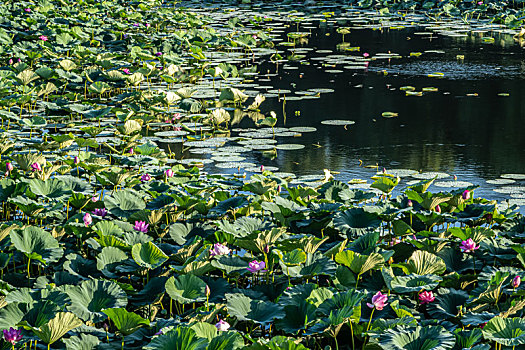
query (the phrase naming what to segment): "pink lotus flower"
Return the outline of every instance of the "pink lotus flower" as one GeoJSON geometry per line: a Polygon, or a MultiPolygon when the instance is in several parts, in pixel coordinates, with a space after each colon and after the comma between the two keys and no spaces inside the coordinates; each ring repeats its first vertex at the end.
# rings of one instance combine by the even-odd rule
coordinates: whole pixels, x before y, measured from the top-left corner
{"type": "Polygon", "coordinates": [[[373,309],[374,308],[378,310],[382,310],[387,304],[386,301],[388,300],[388,296],[378,291],[372,298],[372,303],[367,303],[368,307],[373,309]]]}
{"type": "Polygon", "coordinates": [[[513,289],[514,288],[518,288],[521,282],[521,278],[518,274],[517,276],[515,276],[512,282],[513,289]]]}
{"type": "Polygon", "coordinates": [[[39,36],[39,39],[45,42],[46,41],[48,41],[48,37],[43,35],[39,36]]]}
{"type": "Polygon", "coordinates": [[[213,247],[214,248],[209,251],[211,257],[216,256],[224,255],[228,255],[229,254],[231,250],[226,246],[222,244],[218,243],[215,243],[213,247]]]}
{"type": "Polygon", "coordinates": [[[22,339],[22,334],[21,330],[18,330],[12,327],[10,327],[9,330],[5,329],[3,330],[3,334],[5,341],[10,343],[14,346],[15,343],[22,339]]]}
{"type": "Polygon", "coordinates": [[[134,149],[132,148],[130,148],[128,152],[131,156],[132,155],[134,154],[134,149]]]}
{"type": "Polygon", "coordinates": [[[219,320],[219,322],[214,326],[216,327],[218,331],[227,331],[230,327],[229,323],[223,320],[219,320]]]}
{"type": "Polygon", "coordinates": [[[165,173],[168,178],[170,178],[174,176],[174,173],[172,169],[171,168],[167,170],[166,171],[165,173]]]}
{"type": "Polygon", "coordinates": [[[462,193],[462,198],[463,200],[467,200],[470,199],[471,196],[470,191],[466,190],[462,193]]]}
{"type": "Polygon", "coordinates": [[[264,165],[261,165],[260,167],[260,171],[263,172],[264,172],[264,165]]]}
{"type": "Polygon", "coordinates": [[[479,5],[482,5],[483,3],[484,2],[480,1],[476,3],[479,5]]]}
{"type": "Polygon", "coordinates": [[[413,202],[410,200],[408,200],[407,204],[410,208],[411,207],[413,206],[413,202]]]}
{"type": "Polygon", "coordinates": [[[144,182],[150,181],[151,180],[151,176],[148,174],[143,174],[141,177],[141,181],[144,182]]]}
{"type": "Polygon", "coordinates": [[[77,155],[76,157],[75,155],[74,159],[74,163],[75,165],[80,163],[80,161],[77,155]]]}
{"type": "Polygon", "coordinates": [[[147,22],[145,25],[146,28],[149,28],[150,26],[149,22],[148,24],[147,22]]]}
{"type": "Polygon", "coordinates": [[[138,23],[134,23],[133,26],[135,27],[139,27],[139,24],[138,23]]]}
{"type": "Polygon", "coordinates": [[[98,196],[93,196],[91,200],[93,202],[98,202],[99,199],[98,196]]]}
{"type": "Polygon", "coordinates": [[[174,129],[172,130],[177,131],[182,131],[182,127],[178,126],[176,126],[172,128],[174,129]]]}
{"type": "Polygon", "coordinates": [[[176,120],[181,119],[182,117],[180,113],[176,113],[173,115],[173,119],[176,120]]]}
{"type": "Polygon", "coordinates": [[[125,68],[121,70],[126,74],[131,74],[131,72],[128,68],[125,68]]]}
{"type": "Polygon", "coordinates": [[[103,217],[102,218],[106,216],[108,212],[105,208],[96,208],[92,213],[97,216],[103,217]]]}
{"type": "Polygon", "coordinates": [[[440,213],[441,213],[441,209],[439,205],[438,204],[435,208],[435,212],[440,213]]]}
{"type": "Polygon", "coordinates": [[[160,52],[158,52],[155,54],[157,57],[162,56],[162,53],[160,52]]]}
{"type": "Polygon", "coordinates": [[[31,167],[32,171],[41,171],[42,169],[39,163],[36,162],[32,164],[31,167]]]}
{"type": "Polygon", "coordinates": [[[10,64],[8,65],[12,65],[14,63],[13,59],[9,59],[8,63],[10,64]]]}
{"type": "Polygon", "coordinates": [[[86,227],[92,224],[92,218],[90,214],[88,213],[86,213],[83,218],[84,224],[86,227]]]}
{"type": "Polygon", "coordinates": [[[31,13],[31,9],[29,8],[25,8],[24,11],[29,13],[30,11],[31,13]]]}
{"type": "Polygon", "coordinates": [[[479,249],[480,246],[475,243],[471,238],[470,238],[465,241],[462,241],[460,248],[463,252],[468,253],[472,252],[475,250],[479,249]]]}
{"type": "Polygon", "coordinates": [[[368,57],[370,56],[369,53],[365,53],[367,52],[363,53],[363,57],[367,58],[368,57]]]}
{"type": "Polygon", "coordinates": [[[12,164],[13,163],[7,162],[6,165],[6,170],[9,172],[13,171],[14,167],[12,164]]]}
{"type": "Polygon", "coordinates": [[[210,296],[211,292],[211,290],[209,286],[207,284],[205,287],[205,294],[208,298],[210,296]]]}
{"type": "Polygon", "coordinates": [[[432,291],[424,291],[419,294],[419,300],[420,300],[422,305],[425,304],[427,304],[434,301],[435,299],[435,298],[432,291]]]}
{"type": "Polygon", "coordinates": [[[143,221],[135,221],[135,225],[134,225],[133,229],[140,232],[147,233],[148,231],[149,224],[143,221]]]}
{"type": "Polygon", "coordinates": [[[263,270],[266,266],[264,261],[262,261],[258,262],[257,260],[253,260],[253,261],[249,263],[249,268],[248,266],[247,270],[253,273],[260,271],[264,272],[264,270],[263,270]]]}

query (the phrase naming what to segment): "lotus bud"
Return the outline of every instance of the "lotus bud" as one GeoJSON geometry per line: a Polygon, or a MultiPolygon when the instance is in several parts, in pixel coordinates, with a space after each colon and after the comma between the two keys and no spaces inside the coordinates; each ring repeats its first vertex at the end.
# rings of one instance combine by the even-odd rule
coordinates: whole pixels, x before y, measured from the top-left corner
{"type": "Polygon", "coordinates": [[[271,248],[267,245],[265,245],[264,249],[264,253],[267,254],[269,253],[270,249],[271,248]]]}
{"type": "Polygon", "coordinates": [[[514,288],[518,288],[521,282],[521,278],[518,274],[517,276],[515,276],[512,282],[513,289],[514,288]]]}
{"type": "Polygon", "coordinates": [[[91,200],[93,202],[98,202],[99,199],[98,196],[93,196],[91,200]]]}
{"type": "Polygon", "coordinates": [[[14,62],[13,59],[10,59],[9,61],[9,65],[13,65],[14,62]]]}
{"type": "Polygon", "coordinates": [[[103,329],[107,332],[109,329],[109,327],[107,323],[104,323],[103,325],[103,329]]]}
{"type": "Polygon", "coordinates": [[[6,164],[6,168],[8,172],[9,172],[13,171],[14,167],[11,162],[7,162],[6,164]]]}
{"type": "Polygon", "coordinates": [[[383,168],[382,172],[384,173],[382,174],[386,174],[387,172],[386,168],[383,168]]]}
{"type": "Polygon", "coordinates": [[[132,154],[133,156],[134,152],[133,148],[130,148],[128,152],[131,156],[132,154]]]}
{"type": "Polygon", "coordinates": [[[211,292],[210,288],[207,284],[205,288],[205,293],[206,297],[209,297],[211,293],[211,292]]]}
{"type": "Polygon", "coordinates": [[[147,23],[145,24],[146,28],[149,28],[151,26],[149,25],[151,24],[147,23]]]}
{"type": "Polygon", "coordinates": [[[413,206],[413,202],[410,200],[408,200],[407,204],[410,208],[411,207],[413,206]]]}
{"type": "Polygon", "coordinates": [[[162,52],[157,52],[155,55],[158,57],[162,56],[162,52]]]}
{"type": "Polygon", "coordinates": [[[470,191],[466,190],[462,193],[462,196],[463,200],[469,200],[471,195],[470,196],[470,191]]]}
{"type": "Polygon", "coordinates": [[[453,176],[454,181],[457,181],[457,177],[458,176],[454,175],[453,176]]]}
{"type": "Polygon", "coordinates": [[[261,165],[260,167],[260,171],[263,172],[264,172],[264,165],[261,165]]]}
{"type": "Polygon", "coordinates": [[[18,63],[22,62],[22,61],[19,57],[17,61],[18,63]]]}
{"type": "Polygon", "coordinates": [[[281,185],[278,185],[277,187],[277,191],[279,194],[282,190],[282,189],[281,185]]]}
{"type": "Polygon", "coordinates": [[[435,210],[437,213],[441,213],[441,209],[439,205],[438,204],[435,208],[435,210]]]}
{"type": "Polygon", "coordinates": [[[166,171],[165,173],[168,178],[170,178],[174,176],[174,173],[172,169],[171,168],[167,170],[166,171]]]}
{"type": "Polygon", "coordinates": [[[86,213],[83,218],[84,223],[86,227],[92,224],[92,218],[90,214],[88,213],[86,213]]]}
{"type": "Polygon", "coordinates": [[[80,163],[80,161],[77,155],[76,157],[75,155],[74,160],[74,164],[76,165],[80,163]]]}
{"type": "Polygon", "coordinates": [[[42,169],[39,163],[36,162],[31,165],[32,171],[41,171],[42,169]]]}
{"type": "Polygon", "coordinates": [[[367,58],[368,57],[370,56],[369,53],[365,52],[364,54],[363,52],[363,57],[367,58]]]}

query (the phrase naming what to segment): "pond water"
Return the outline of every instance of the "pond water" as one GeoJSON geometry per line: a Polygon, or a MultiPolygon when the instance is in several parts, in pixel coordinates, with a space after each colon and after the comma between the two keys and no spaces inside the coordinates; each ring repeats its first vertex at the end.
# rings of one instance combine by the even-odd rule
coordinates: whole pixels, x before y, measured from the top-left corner
{"type": "MultiPolygon", "coordinates": [[[[456,175],[457,181],[468,182],[481,186],[479,193],[490,198],[502,199],[501,193],[495,192],[495,184],[485,182],[503,175],[519,180],[511,184],[512,180],[507,181],[513,188],[501,191],[516,198],[523,198],[520,176],[504,175],[510,173],[525,174],[525,138],[521,127],[525,114],[525,84],[525,51],[513,40],[512,35],[485,33],[470,33],[459,36],[438,35],[419,27],[377,30],[369,29],[353,30],[345,36],[346,47],[360,47],[360,52],[340,51],[342,38],[334,26],[314,22],[305,29],[300,27],[292,29],[311,33],[304,42],[286,51],[304,55],[303,59],[276,64],[264,59],[259,60],[259,70],[268,74],[256,76],[254,82],[267,87],[266,92],[281,89],[280,97],[268,97],[262,106],[264,112],[277,111],[278,127],[314,126],[318,131],[304,133],[299,137],[275,137],[278,143],[303,144],[305,148],[297,150],[278,150],[276,158],[270,159],[259,152],[244,154],[250,163],[276,167],[283,172],[292,172],[299,176],[322,174],[324,169],[330,169],[338,179],[346,181],[356,178],[367,179],[379,169],[410,169],[422,172],[443,172],[450,175],[444,182],[456,175]],[[301,98],[307,89],[332,88],[333,92],[321,93],[319,98],[301,98]],[[329,119],[344,119],[356,122],[348,126],[325,125],[320,122],[329,119]],[[400,87],[412,86],[421,96],[409,96],[400,87]],[[396,112],[398,117],[382,118],[382,112],[396,112]],[[363,56],[365,52],[372,59],[365,70],[363,56]],[[427,76],[438,72],[443,74],[442,78],[427,76]],[[495,37],[494,42],[486,42],[485,36],[495,37]],[[403,58],[393,58],[396,53],[403,58]],[[375,169],[366,166],[377,165],[375,169]]],[[[236,128],[254,128],[254,122],[246,118],[236,128]]],[[[285,41],[289,28],[277,35],[285,41]]],[[[225,172],[211,165],[207,168],[212,172],[225,172]]],[[[432,190],[447,190],[436,187],[432,190]]]]}

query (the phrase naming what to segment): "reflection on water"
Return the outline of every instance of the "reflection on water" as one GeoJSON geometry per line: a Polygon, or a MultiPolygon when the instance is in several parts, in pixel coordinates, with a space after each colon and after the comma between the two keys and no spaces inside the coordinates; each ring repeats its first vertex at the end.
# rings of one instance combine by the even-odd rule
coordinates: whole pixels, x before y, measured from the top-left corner
{"type": "MultiPolygon", "coordinates": [[[[315,126],[318,132],[304,134],[301,138],[277,138],[280,143],[300,143],[307,146],[302,150],[278,151],[278,156],[271,160],[256,152],[247,158],[249,162],[279,167],[281,171],[303,174],[320,174],[324,168],[339,172],[339,179],[368,178],[375,170],[359,166],[359,160],[368,165],[376,165],[380,168],[406,168],[422,171],[441,171],[457,175],[459,180],[468,181],[485,186],[482,194],[496,197],[484,180],[496,178],[504,173],[525,173],[525,140],[521,126],[525,117],[524,55],[523,49],[509,36],[500,38],[489,44],[480,41],[481,34],[457,38],[416,35],[417,29],[381,31],[375,30],[354,30],[344,38],[353,47],[361,47],[360,52],[336,52],[342,36],[330,28],[313,31],[306,47],[314,50],[298,50],[305,58],[298,62],[288,62],[285,67],[265,62],[260,63],[261,71],[275,73],[254,80],[262,85],[271,85],[275,88],[290,90],[285,107],[279,98],[268,98],[263,105],[265,113],[271,110],[278,112],[279,126],[315,126]],[[351,62],[361,62],[363,51],[373,55],[390,52],[402,55],[402,59],[379,59],[371,62],[367,70],[344,69],[351,62]],[[328,88],[336,90],[317,99],[294,100],[289,98],[310,88],[328,88]],[[426,87],[436,87],[438,92],[426,92],[419,96],[408,96],[399,88],[410,85],[419,91],[426,87]],[[320,122],[327,119],[349,119],[357,123],[347,127],[324,125],[320,122]],[[384,111],[398,112],[399,117],[388,119],[380,117],[384,111]],[[444,79],[431,78],[426,75],[436,72],[444,73],[444,79]],[[423,55],[410,57],[415,52],[423,55]]],[[[243,127],[254,127],[254,123],[246,118],[239,124],[243,127]]]]}

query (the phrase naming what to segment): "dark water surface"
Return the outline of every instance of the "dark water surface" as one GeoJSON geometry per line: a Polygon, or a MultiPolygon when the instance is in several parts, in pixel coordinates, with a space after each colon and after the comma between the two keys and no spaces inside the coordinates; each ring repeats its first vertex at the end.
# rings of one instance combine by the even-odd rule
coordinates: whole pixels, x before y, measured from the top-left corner
{"type": "MultiPolygon", "coordinates": [[[[286,102],[284,119],[282,99],[268,98],[263,105],[265,111],[276,110],[279,119],[278,126],[312,126],[318,128],[316,132],[303,134],[301,138],[277,138],[280,143],[300,143],[307,146],[302,150],[280,151],[275,159],[270,160],[256,153],[248,158],[250,162],[280,167],[280,171],[295,173],[299,175],[320,174],[325,168],[338,172],[337,179],[369,178],[376,170],[359,166],[359,159],[366,165],[378,165],[379,169],[405,168],[420,171],[438,171],[456,175],[459,181],[468,181],[482,186],[482,194],[494,198],[502,198],[486,180],[496,178],[505,173],[525,173],[525,132],[523,125],[525,118],[525,50],[516,43],[510,35],[471,34],[467,37],[424,36],[419,34],[425,28],[409,28],[398,30],[354,30],[344,38],[352,47],[359,46],[360,52],[337,52],[337,46],[343,39],[332,27],[316,29],[298,29],[312,32],[307,44],[297,46],[315,49],[299,62],[288,62],[283,65],[299,67],[293,70],[267,62],[260,62],[261,72],[270,72],[269,82],[266,77],[254,81],[262,85],[272,85],[276,88],[292,90],[286,97],[295,96],[294,91],[302,91],[312,88],[331,88],[334,93],[323,93],[320,98],[286,102]],[[361,56],[365,52],[373,57],[380,53],[392,52],[404,56],[400,59],[379,59],[371,61],[367,70],[350,70],[343,68],[348,62],[328,67],[321,67],[326,61],[311,59],[333,55],[361,56]],[[437,87],[438,92],[426,92],[421,96],[407,96],[398,88],[410,85],[418,91],[425,87],[437,87]],[[349,119],[356,123],[347,127],[320,124],[326,119],[349,119]],[[387,111],[399,113],[399,117],[387,119],[380,116],[387,111]],[[482,36],[495,36],[495,43],[483,43],[482,36]],[[444,73],[444,78],[431,78],[426,75],[436,72],[444,73]],[[342,74],[325,72],[332,69],[343,70],[342,74]],[[316,53],[315,50],[332,50],[332,53],[316,53]],[[415,52],[424,53],[418,57],[410,57],[415,52]]],[[[253,127],[253,121],[243,121],[240,126],[253,127]]],[[[519,181],[512,186],[520,186],[523,182],[519,181]]]]}

